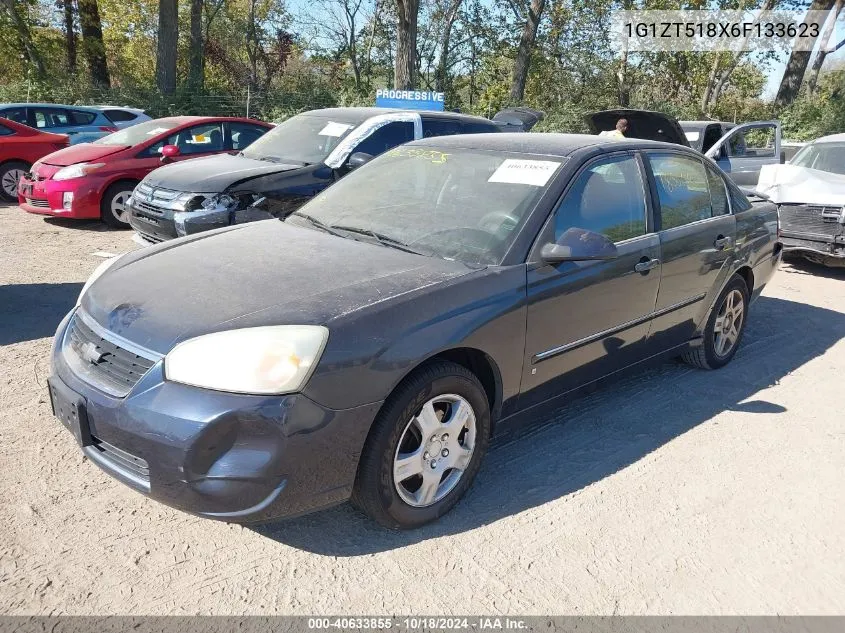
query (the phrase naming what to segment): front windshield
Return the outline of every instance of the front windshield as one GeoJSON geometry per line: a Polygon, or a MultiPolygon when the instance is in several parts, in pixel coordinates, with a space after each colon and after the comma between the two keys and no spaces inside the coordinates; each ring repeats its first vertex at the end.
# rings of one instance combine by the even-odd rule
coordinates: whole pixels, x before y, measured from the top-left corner
{"type": "Polygon", "coordinates": [[[246,157],[259,160],[288,161],[309,164],[322,162],[349,132],[355,128],[358,124],[334,120],[326,116],[304,113],[286,120],[254,142],[241,153],[246,157]]]}
{"type": "Polygon", "coordinates": [[[138,124],[108,135],[95,141],[93,144],[115,146],[133,146],[148,140],[178,126],[179,122],[164,120],[153,120],[138,124]]]}
{"type": "Polygon", "coordinates": [[[500,264],[523,224],[543,193],[564,159],[532,156],[521,154],[449,148],[447,152],[427,147],[401,146],[391,150],[338,182],[290,216],[288,221],[303,226],[311,226],[357,239],[372,238],[386,245],[474,265],[500,264]]]}
{"type": "Polygon", "coordinates": [[[845,175],[845,143],[815,143],[806,146],[800,150],[790,162],[790,164],[837,174],[845,175]]]}

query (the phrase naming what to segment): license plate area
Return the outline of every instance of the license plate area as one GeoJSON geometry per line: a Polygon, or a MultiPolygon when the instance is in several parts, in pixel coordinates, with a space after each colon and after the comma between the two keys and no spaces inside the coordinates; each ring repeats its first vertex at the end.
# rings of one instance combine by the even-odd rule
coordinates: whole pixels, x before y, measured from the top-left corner
{"type": "Polygon", "coordinates": [[[54,416],[71,432],[80,446],[88,446],[93,443],[84,398],[71,390],[59,381],[48,379],[48,387],[54,416]]]}

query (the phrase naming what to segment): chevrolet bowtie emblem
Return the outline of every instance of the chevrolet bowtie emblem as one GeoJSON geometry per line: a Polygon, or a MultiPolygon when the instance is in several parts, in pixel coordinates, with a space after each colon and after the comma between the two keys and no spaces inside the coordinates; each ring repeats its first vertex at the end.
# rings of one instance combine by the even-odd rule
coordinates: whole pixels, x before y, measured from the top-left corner
{"type": "Polygon", "coordinates": [[[80,353],[83,358],[93,364],[96,364],[102,360],[105,355],[99,351],[94,343],[90,342],[86,342],[81,346],[80,353]]]}

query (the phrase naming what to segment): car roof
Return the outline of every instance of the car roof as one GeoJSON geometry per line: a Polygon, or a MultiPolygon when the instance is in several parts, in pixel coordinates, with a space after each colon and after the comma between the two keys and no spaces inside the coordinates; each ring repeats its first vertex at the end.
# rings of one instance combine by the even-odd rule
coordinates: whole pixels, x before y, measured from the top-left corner
{"type": "Polygon", "coordinates": [[[101,105],[89,106],[99,110],[112,109],[129,111],[135,113],[145,113],[145,110],[133,107],[127,106],[101,105]]]}
{"type": "Polygon", "coordinates": [[[435,111],[394,108],[370,107],[339,107],[310,110],[300,113],[304,115],[318,115],[336,119],[340,121],[353,122],[362,122],[374,116],[395,113],[417,113],[428,118],[435,118],[447,120],[463,120],[483,122],[495,126],[494,122],[484,117],[448,111],[435,111]]]}
{"type": "Polygon", "coordinates": [[[845,142],[845,133],[835,134],[821,137],[813,141],[813,143],[843,142],[845,142]]]}
{"type": "Polygon", "coordinates": [[[434,147],[438,149],[450,149],[486,150],[530,154],[567,157],[579,150],[590,147],[614,150],[647,149],[659,149],[684,150],[696,156],[701,155],[688,147],[672,143],[637,139],[620,139],[584,134],[542,133],[493,133],[432,137],[411,142],[407,145],[434,147]]]}
{"type": "Polygon", "coordinates": [[[58,107],[86,111],[93,113],[98,113],[99,111],[97,108],[88,106],[47,103],[0,103],[0,108],[19,107],[23,108],[28,107],[58,107]]]}

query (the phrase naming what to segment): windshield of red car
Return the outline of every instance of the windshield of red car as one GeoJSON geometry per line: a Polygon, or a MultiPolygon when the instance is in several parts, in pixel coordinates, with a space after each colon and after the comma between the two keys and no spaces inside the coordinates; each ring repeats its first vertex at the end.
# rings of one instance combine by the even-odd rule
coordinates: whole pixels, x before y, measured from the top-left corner
{"type": "Polygon", "coordinates": [[[345,177],[294,213],[288,220],[294,224],[332,231],[354,239],[377,238],[379,242],[432,256],[460,261],[472,265],[500,264],[523,224],[553,179],[565,158],[450,148],[446,151],[410,145],[394,148],[345,177]]]}
{"type": "Polygon", "coordinates": [[[152,120],[132,126],[114,133],[108,135],[95,141],[93,144],[113,146],[133,146],[151,139],[161,134],[179,126],[179,122],[163,120],[152,120]]]}

